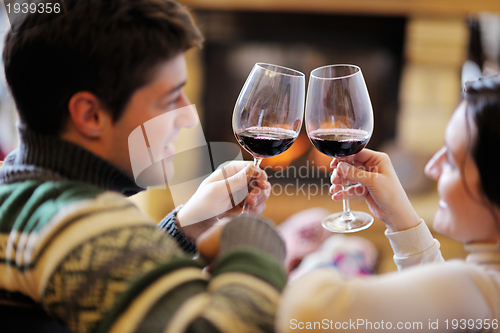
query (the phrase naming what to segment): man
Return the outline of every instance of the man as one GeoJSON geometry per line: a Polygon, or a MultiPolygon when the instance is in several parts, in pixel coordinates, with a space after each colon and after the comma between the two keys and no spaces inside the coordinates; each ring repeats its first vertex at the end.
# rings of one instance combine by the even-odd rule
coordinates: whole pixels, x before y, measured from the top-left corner
{"type": "MultiPolygon", "coordinates": [[[[164,150],[173,154],[171,144],[180,129],[194,125],[195,119],[193,112],[175,112],[189,103],[181,88],[186,84],[186,69],[183,54],[189,48],[199,46],[202,38],[185,9],[173,0],[86,0],[64,2],[65,14],[60,16],[39,11],[22,15],[7,34],[3,57],[6,77],[20,115],[20,147],[6,158],[0,169],[0,323],[2,332],[16,331],[53,332],[64,329],[51,318],[73,332],[265,332],[273,330],[274,313],[285,278],[281,264],[284,256],[284,245],[271,224],[263,219],[247,215],[233,219],[223,227],[210,274],[203,272],[203,262],[192,259],[196,238],[213,220],[192,224],[205,214],[198,212],[213,206],[227,207],[227,198],[220,194],[228,185],[235,189],[245,188],[254,171],[243,163],[234,163],[225,167],[226,180],[220,169],[211,175],[182,209],[175,209],[160,225],[170,236],[162,232],[121,194],[130,195],[142,190],[134,183],[127,144],[128,137],[135,128],[160,115],[170,113],[164,150]]],[[[257,176],[255,189],[247,198],[257,213],[263,210],[269,187],[264,172],[257,176]]]]}

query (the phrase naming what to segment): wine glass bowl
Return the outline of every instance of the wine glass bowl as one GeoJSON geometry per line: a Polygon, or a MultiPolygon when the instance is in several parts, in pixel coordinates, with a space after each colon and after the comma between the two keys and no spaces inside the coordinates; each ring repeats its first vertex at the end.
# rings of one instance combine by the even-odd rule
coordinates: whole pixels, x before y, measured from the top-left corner
{"type": "MultiPolygon", "coordinates": [[[[353,65],[331,65],[315,69],[311,72],[307,94],[306,109],[306,129],[310,140],[318,151],[330,157],[343,158],[356,154],[364,148],[368,142],[373,131],[373,112],[367,88],[360,67],[353,65]]],[[[343,212],[333,214],[321,221],[324,228],[333,232],[346,233],[355,232],[368,228],[373,222],[373,217],[367,213],[350,211],[349,203],[346,192],[348,185],[341,174],[344,197],[343,204],[344,208],[343,212]]]]}
{"type": "MultiPolygon", "coordinates": [[[[301,128],[304,110],[305,90],[305,75],[298,71],[277,65],[262,63],[256,63],[252,69],[239,95],[234,108],[232,124],[235,135],[240,145],[254,157],[254,166],[258,167],[264,158],[273,157],[286,151],[296,140],[301,128]]],[[[247,209],[248,205],[244,206],[243,213],[247,209]]]]}

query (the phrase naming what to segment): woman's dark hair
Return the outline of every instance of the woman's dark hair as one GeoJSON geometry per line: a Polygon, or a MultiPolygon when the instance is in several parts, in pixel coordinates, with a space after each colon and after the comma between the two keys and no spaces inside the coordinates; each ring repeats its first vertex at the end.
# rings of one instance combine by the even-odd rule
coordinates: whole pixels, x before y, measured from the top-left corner
{"type": "Polygon", "coordinates": [[[481,184],[483,191],[491,202],[500,208],[500,173],[497,171],[500,164],[500,155],[495,153],[500,145],[500,75],[495,76],[486,77],[473,82],[467,83],[464,92],[465,94],[467,119],[473,119],[477,130],[477,135],[472,145],[470,153],[478,168],[481,180],[481,184]]]}
{"type": "Polygon", "coordinates": [[[61,133],[69,116],[67,106],[71,97],[78,91],[88,91],[96,95],[115,121],[119,119],[134,91],[149,83],[154,77],[156,67],[161,63],[170,59],[193,47],[201,47],[202,37],[185,8],[173,0],[64,0],[46,0],[52,4],[57,3],[68,11],[63,15],[51,17],[47,14],[27,13],[18,18],[6,36],[3,57],[6,78],[23,123],[36,132],[49,135],[57,135],[61,133]]]}

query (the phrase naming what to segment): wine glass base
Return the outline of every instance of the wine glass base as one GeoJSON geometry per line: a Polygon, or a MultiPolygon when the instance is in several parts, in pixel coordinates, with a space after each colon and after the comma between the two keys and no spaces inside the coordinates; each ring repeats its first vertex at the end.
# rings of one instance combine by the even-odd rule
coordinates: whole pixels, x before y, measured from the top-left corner
{"type": "Polygon", "coordinates": [[[332,232],[339,233],[352,233],[364,230],[371,226],[374,220],[371,215],[363,212],[353,211],[351,216],[355,216],[353,220],[346,220],[344,212],[335,213],[328,216],[322,221],[323,228],[332,232]]]}

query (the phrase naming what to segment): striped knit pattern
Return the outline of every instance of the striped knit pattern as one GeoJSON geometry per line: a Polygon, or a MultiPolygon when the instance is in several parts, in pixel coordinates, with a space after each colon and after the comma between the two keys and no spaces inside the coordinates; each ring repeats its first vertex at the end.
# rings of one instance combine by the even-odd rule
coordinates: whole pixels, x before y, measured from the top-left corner
{"type": "Polygon", "coordinates": [[[173,237],[177,242],[182,249],[187,253],[193,253],[193,254],[197,252],[196,244],[192,240],[188,239],[185,235],[179,228],[176,222],[176,216],[178,212],[184,205],[180,205],[166,216],[158,224],[158,228],[162,230],[173,237]]]}
{"type": "MultiPolygon", "coordinates": [[[[279,235],[260,219],[230,228],[236,221],[229,222],[230,235],[236,239],[249,234],[247,227],[255,228],[255,241],[246,241],[243,247],[233,242],[224,247],[224,252],[212,266],[212,276],[203,272],[203,264],[184,252],[195,252],[194,243],[186,238],[175,223],[175,211],[167,216],[160,225],[160,230],[121,194],[133,194],[140,190],[129,177],[106,161],[75,145],[57,138],[40,135],[20,126],[21,146],[10,154],[0,168],[0,305],[14,313],[25,314],[20,305],[41,305],[48,314],[75,332],[232,332],[272,332],[279,291],[285,285],[285,275],[273,248],[280,249],[280,244],[269,248],[261,242],[280,243],[279,235]]],[[[9,327],[18,327],[10,318],[3,318],[9,327]]]]}
{"type": "Polygon", "coordinates": [[[20,124],[19,129],[20,143],[19,148],[7,156],[0,172],[0,182],[5,184],[29,180],[69,180],[80,181],[95,185],[103,189],[120,192],[126,195],[131,195],[143,190],[137,186],[134,180],[107,161],[72,143],[52,136],[41,135],[32,131],[20,124]]]}
{"type": "MultiPolygon", "coordinates": [[[[21,123],[18,127],[21,141],[19,148],[7,156],[0,170],[0,185],[9,184],[33,180],[54,181],[64,181],[68,180],[79,181],[96,186],[101,189],[115,191],[127,195],[132,195],[142,190],[130,177],[107,161],[76,145],[53,136],[42,135],[31,130],[21,123]]],[[[173,236],[184,251],[188,253],[196,253],[196,246],[192,241],[186,238],[175,222],[175,214],[171,213],[163,220],[161,227],[164,231],[173,236]]]]}
{"type": "MultiPolygon", "coordinates": [[[[213,264],[213,276],[203,272],[203,265],[187,256],[174,239],[164,234],[134,206],[121,195],[78,182],[29,182],[0,186],[0,294],[24,295],[41,304],[47,312],[74,332],[268,332],[272,332],[275,312],[279,298],[279,292],[286,282],[282,267],[263,252],[247,247],[230,249],[213,264]]],[[[258,228],[260,224],[259,220],[251,222],[258,228]]]]}

